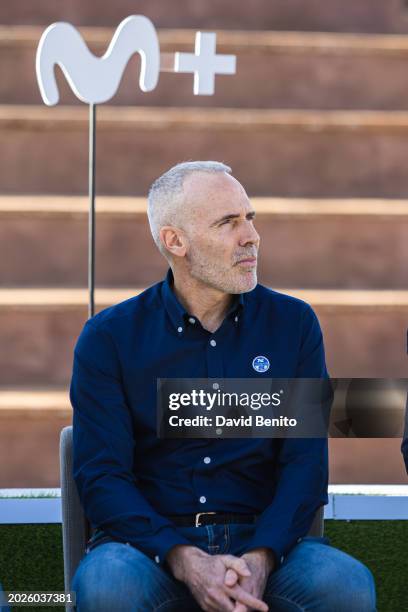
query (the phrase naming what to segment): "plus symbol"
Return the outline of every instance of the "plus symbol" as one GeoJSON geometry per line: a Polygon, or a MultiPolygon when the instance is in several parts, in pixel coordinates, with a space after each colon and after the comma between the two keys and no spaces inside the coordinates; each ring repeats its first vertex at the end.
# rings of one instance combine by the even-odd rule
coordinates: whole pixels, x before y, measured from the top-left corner
{"type": "Polygon", "coordinates": [[[195,53],[185,53],[179,52],[175,53],[175,62],[174,71],[180,73],[194,73],[194,95],[214,95],[214,83],[216,74],[235,74],[236,68],[236,55],[216,54],[216,34],[197,32],[195,42],[195,53]]]}

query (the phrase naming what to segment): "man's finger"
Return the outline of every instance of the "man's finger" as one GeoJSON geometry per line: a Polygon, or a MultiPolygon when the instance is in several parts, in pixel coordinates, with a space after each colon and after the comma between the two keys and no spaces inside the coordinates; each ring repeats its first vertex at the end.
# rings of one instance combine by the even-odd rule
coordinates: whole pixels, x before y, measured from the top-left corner
{"type": "Polygon", "coordinates": [[[259,599],[255,597],[243,589],[238,584],[231,588],[226,586],[225,585],[225,590],[228,595],[234,599],[248,606],[248,607],[261,612],[268,612],[269,609],[266,603],[259,599]]]}
{"type": "Polygon", "coordinates": [[[235,607],[235,602],[230,599],[226,594],[221,591],[219,591],[216,596],[211,599],[215,600],[210,604],[211,608],[218,611],[222,610],[222,612],[233,612],[235,607]]]}
{"type": "Polygon", "coordinates": [[[242,558],[235,557],[232,555],[222,555],[224,563],[227,567],[235,570],[239,574],[243,576],[250,576],[251,572],[246,561],[242,558]]]}
{"type": "Polygon", "coordinates": [[[243,604],[239,602],[238,603],[237,602],[233,611],[234,612],[249,612],[249,608],[243,604]]]}
{"type": "Polygon", "coordinates": [[[238,575],[236,571],[230,568],[228,568],[225,575],[224,579],[224,583],[228,586],[231,587],[235,585],[238,581],[238,575]]]}

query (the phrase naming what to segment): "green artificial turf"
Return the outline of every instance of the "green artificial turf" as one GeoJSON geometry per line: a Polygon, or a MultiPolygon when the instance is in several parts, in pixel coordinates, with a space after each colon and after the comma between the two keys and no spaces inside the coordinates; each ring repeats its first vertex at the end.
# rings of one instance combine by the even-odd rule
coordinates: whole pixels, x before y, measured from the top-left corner
{"type": "MultiPolygon", "coordinates": [[[[0,581],[5,591],[64,591],[62,544],[62,533],[60,524],[19,524],[17,525],[0,525],[0,581]]],[[[11,609],[20,612],[24,610],[28,612],[38,610],[47,611],[64,612],[64,607],[42,606],[44,607],[15,607],[11,609]]]]}
{"type": "MultiPolygon", "coordinates": [[[[408,521],[339,521],[327,520],[325,524],[325,534],[330,540],[331,544],[356,557],[370,568],[376,579],[379,612],[408,612],[408,521]]],[[[61,525],[40,525],[0,525],[0,581],[6,591],[64,591],[61,525]]],[[[31,607],[26,609],[33,611],[37,610],[62,612],[63,607],[31,607]]],[[[12,608],[17,611],[23,608],[12,608]]]]}

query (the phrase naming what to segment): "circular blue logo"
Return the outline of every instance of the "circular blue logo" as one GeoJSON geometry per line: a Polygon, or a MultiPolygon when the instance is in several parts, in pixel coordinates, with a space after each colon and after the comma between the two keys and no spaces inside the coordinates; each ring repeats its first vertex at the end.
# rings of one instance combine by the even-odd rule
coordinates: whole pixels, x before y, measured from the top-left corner
{"type": "Polygon", "coordinates": [[[269,368],[270,367],[270,363],[267,357],[263,356],[258,356],[253,359],[252,366],[255,371],[262,373],[266,372],[269,368]]]}

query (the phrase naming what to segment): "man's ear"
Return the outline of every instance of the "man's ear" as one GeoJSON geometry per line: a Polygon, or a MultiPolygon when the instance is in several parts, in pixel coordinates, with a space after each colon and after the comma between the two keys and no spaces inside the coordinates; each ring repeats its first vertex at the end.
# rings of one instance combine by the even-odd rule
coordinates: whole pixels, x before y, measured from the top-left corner
{"type": "Polygon", "coordinates": [[[168,252],[177,257],[184,257],[186,253],[188,244],[187,238],[182,230],[174,226],[163,226],[160,230],[159,234],[161,242],[168,252]]]}

